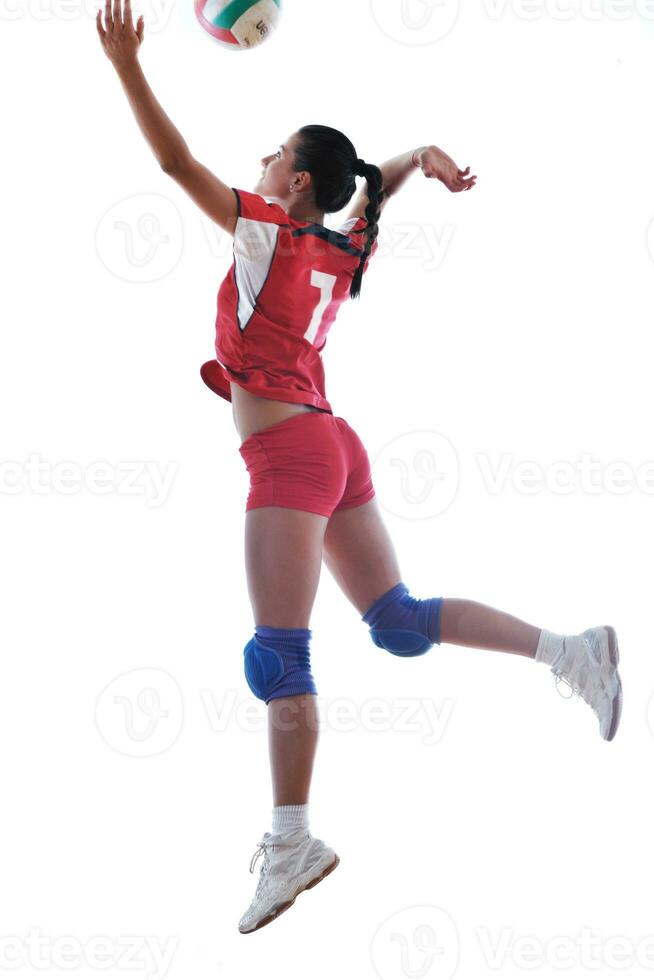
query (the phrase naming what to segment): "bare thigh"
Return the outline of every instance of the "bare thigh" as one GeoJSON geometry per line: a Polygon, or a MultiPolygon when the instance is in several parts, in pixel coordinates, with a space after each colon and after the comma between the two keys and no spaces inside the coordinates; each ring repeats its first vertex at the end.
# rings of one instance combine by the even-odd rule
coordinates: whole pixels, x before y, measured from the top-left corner
{"type": "Polygon", "coordinates": [[[324,539],[323,558],[330,572],[347,597],[362,615],[376,599],[401,580],[399,565],[393,545],[382,519],[377,499],[373,498],[365,504],[335,512],[329,520],[324,539]]]}
{"type": "Polygon", "coordinates": [[[257,507],[246,512],[245,529],[245,554],[248,589],[256,626],[264,625],[277,628],[309,628],[309,621],[320,578],[324,536],[328,519],[320,515],[296,509],[280,507],[257,507]]]}

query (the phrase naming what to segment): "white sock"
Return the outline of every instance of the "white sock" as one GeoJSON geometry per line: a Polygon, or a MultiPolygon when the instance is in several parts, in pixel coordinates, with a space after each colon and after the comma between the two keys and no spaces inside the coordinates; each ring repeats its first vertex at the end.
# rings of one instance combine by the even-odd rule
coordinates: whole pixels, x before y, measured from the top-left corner
{"type": "Polygon", "coordinates": [[[284,835],[301,830],[308,831],[309,827],[308,818],[308,804],[300,805],[289,805],[273,807],[272,814],[272,833],[275,835],[280,834],[284,835]]]}
{"type": "Polygon", "coordinates": [[[542,629],[539,639],[535,656],[536,662],[543,662],[551,666],[560,657],[564,650],[564,643],[566,640],[569,646],[572,637],[568,635],[561,635],[542,629]]]}

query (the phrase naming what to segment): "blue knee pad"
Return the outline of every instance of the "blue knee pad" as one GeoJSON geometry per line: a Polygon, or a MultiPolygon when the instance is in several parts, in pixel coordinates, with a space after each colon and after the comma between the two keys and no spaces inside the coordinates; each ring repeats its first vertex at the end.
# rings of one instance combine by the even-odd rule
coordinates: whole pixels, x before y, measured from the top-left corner
{"type": "Polygon", "coordinates": [[[312,633],[311,629],[281,629],[263,626],[256,626],[254,635],[244,648],[244,669],[248,685],[257,698],[267,703],[272,699],[308,693],[317,694],[314,678],[311,673],[309,648],[312,633]]]}
{"type": "Polygon", "coordinates": [[[443,598],[435,598],[424,600],[415,599],[410,595],[407,587],[403,582],[399,582],[374,602],[361,619],[369,625],[372,639],[377,646],[393,654],[404,657],[415,656],[425,653],[435,644],[440,644],[440,616],[443,598]]]}

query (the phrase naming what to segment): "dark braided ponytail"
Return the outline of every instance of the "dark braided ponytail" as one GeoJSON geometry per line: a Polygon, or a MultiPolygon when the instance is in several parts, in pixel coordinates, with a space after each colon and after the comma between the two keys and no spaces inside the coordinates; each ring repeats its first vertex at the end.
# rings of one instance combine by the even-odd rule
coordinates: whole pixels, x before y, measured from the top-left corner
{"type": "Polygon", "coordinates": [[[368,204],[365,211],[366,226],[361,232],[366,235],[366,241],[358,267],[354,274],[350,291],[351,297],[357,297],[360,293],[364,267],[377,237],[381,203],[384,195],[382,174],[377,166],[367,163],[359,158],[351,141],[341,132],[330,127],[309,124],[298,131],[298,142],[295,153],[294,167],[296,171],[308,171],[313,179],[315,201],[318,208],[325,213],[334,213],[345,207],[356,191],[356,176],[365,177],[367,184],[368,204]]]}
{"type": "Polygon", "coordinates": [[[359,265],[354,275],[349,295],[353,298],[359,297],[364,268],[378,234],[379,228],[380,209],[384,194],[383,189],[383,178],[380,170],[376,165],[366,163],[362,160],[357,160],[357,174],[366,178],[368,202],[365,211],[366,228],[362,230],[366,235],[366,241],[359,265]]]}

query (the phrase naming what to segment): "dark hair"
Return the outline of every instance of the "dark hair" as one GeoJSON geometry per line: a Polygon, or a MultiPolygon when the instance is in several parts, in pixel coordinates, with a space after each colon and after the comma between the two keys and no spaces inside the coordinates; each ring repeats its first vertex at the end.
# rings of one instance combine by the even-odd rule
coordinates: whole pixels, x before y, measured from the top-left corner
{"type": "Polygon", "coordinates": [[[313,176],[314,194],[317,207],[325,213],[334,213],[345,207],[356,191],[356,176],[366,177],[368,202],[365,211],[366,228],[362,230],[366,235],[366,241],[358,268],[354,274],[350,292],[351,297],[357,297],[360,292],[364,267],[377,237],[381,203],[384,195],[382,174],[378,167],[359,158],[351,141],[341,132],[333,128],[319,125],[307,125],[298,130],[299,141],[295,154],[294,166],[296,171],[307,171],[313,176]]]}

